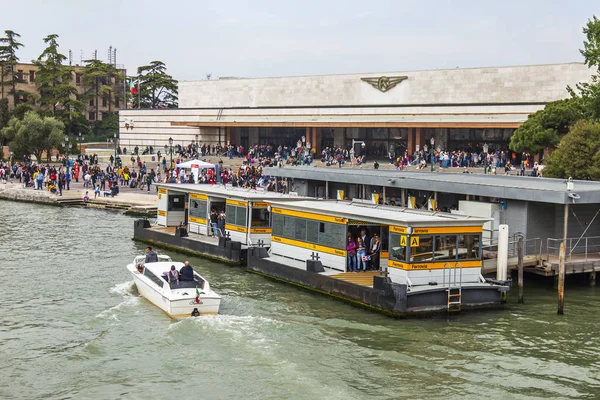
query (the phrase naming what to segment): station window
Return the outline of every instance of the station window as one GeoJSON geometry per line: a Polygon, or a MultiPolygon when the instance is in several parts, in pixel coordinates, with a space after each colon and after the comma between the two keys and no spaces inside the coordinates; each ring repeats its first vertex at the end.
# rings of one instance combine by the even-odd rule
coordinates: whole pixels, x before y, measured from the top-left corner
{"type": "Polygon", "coordinates": [[[390,237],[389,244],[390,242],[389,251],[389,259],[402,262],[406,262],[406,257],[407,253],[406,250],[406,246],[401,246],[400,241],[401,243],[401,235],[394,233],[390,233],[390,237]]]}
{"type": "Polygon", "coordinates": [[[451,260],[455,260],[457,252],[456,249],[456,235],[442,235],[438,236],[435,236],[435,249],[433,259],[438,261],[451,260]]]}
{"type": "Polygon", "coordinates": [[[295,226],[294,239],[301,241],[306,242],[307,224],[306,225],[307,220],[297,218],[295,222],[295,226]]]}
{"type": "Polygon", "coordinates": [[[275,236],[283,236],[284,222],[284,216],[280,214],[273,214],[272,217],[272,235],[275,236]]]}
{"type": "MultiPolygon", "coordinates": [[[[419,245],[414,247],[411,246],[410,259],[411,262],[415,262],[428,261],[432,259],[433,255],[433,236],[416,236],[419,237],[419,245]]],[[[412,236],[408,239],[412,239],[412,236]]]]}
{"type": "Polygon", "coordinates": [[[185,195],[169,195],[168,200],[168,211],[184,211],[185,209],[185,195]]]}
{"type": "Polygon", "coordinates": [[[307,242],[314,243],[318,243],[319,231],[320,225],[323,224],[318,221],[312,220],[307,220],[306,239],[307,242]]]}
{"type": "Polygon", "coordinates": [[[228,204],[226,206],[226,223],[228,224],[245,227],[247,219],[247,211],[246,207],[240,207],[228,204]]]}
{"type": "Polygon", "coordinates": [[[194,199],[190,199],[189,214],[190,217],[205,219],[207,218],[207,201],[203,200],[194,199]]]}
{"type": "Polygon", "coordinates": [[[252,211],[251,223],[251,227],[268,227],[270,226],[269,222],[270,218],[269,214],[270,214],[267,208],[253,208],[252,211]]]}
{"type": "Polygon", "coordinates": [[[346,229],[345,225],[323,222],[288,216],[283,216],[279,214],[273,214],[272,219],[273,235],[281,237],[315,244],[338,249],[345,249],[345,233],[346,229]]]}
{"type": "Polygon", "coordinates": [[[458,235],[458,259],[466,260],[475,259],[480,259],[481,257],[480,234],[466,234],[464,235],[458,235]]]}

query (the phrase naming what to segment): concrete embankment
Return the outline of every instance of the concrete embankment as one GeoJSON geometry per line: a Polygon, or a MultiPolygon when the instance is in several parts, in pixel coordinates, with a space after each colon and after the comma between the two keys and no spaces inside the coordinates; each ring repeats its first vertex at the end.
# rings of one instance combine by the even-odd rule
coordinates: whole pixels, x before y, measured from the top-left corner
{"type": "Polygon", "coordinates": [[[22,184],[16,183],[8,183],[6,184],[0,184],[0,200],[16,201],[43,204],[58,206],[77,206],[110,210],[121,211],[128,215],[151,217],[156,216],[156,196],[135,192],[123,192],[115,197],[103,197],[93,198],[93,196],[86,202],[82,201],[86,191],[94,193],[90,189],[74,188],[68,191],[63,191],[63,196],[53,194],[46,190],[35,190],[31,188],[24,188],[22,184]]]}

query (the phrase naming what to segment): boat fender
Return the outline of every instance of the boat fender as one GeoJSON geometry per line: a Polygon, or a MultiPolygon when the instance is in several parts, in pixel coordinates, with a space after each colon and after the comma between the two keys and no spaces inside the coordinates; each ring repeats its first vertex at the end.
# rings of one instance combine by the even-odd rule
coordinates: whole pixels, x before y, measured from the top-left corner
{"type": "Polygon", "coordinates": [[[200,315],[200,314],[197,308],[194,308],[193,312],[192,310],[191,316],[196,317],[200,315]]]}

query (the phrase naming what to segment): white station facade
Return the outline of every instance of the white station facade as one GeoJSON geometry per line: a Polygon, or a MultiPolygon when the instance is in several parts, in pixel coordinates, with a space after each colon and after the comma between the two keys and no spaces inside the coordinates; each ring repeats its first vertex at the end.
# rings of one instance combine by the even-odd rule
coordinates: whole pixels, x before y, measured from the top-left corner
{"type": "Polygon", "coordinates": [[[582,63],[557,64],[375,73],[264,78],[221,78],[217,80],[183,81],[179,83],[179,109],[138,109],[120,110],[119,117],[121,146],[129,148],[136,146],[162,148],[172,137],[174,144],[186,145],[191,143],[251,146],[255,144],[294,145],[302,135],[318,153],[325,147],[337,146],[350,147],[353,141],[364,141],[369,154],[385,156],[388,151],[412,153],[429,145],[442,150],[476,148],[485,142],[492,150],[506,148],[512,134],[531,114],[553,101],[569,97],[567,87],[591,80],[591,71],[582,63]]]}

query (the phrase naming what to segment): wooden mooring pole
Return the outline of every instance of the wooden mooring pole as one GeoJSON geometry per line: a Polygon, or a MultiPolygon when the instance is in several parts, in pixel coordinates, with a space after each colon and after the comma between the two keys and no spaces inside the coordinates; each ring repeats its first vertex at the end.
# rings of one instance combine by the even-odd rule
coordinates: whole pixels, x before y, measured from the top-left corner
{"type": "Polygon", "coordinates": [[[519,234],[517,245],[518,267],[518,303],[522,304],[524,302],[523,297],[523,279],[524,257],[524,243],[523,236],[519,234]]]}
{"type": "Polygon", "coordinates": [[[564,314],[564,298],[565,264],[565,243],[561,242],[560,246],[559,255],[558,283],[558,307],[557,314],[562,315],[564,314]]]}

